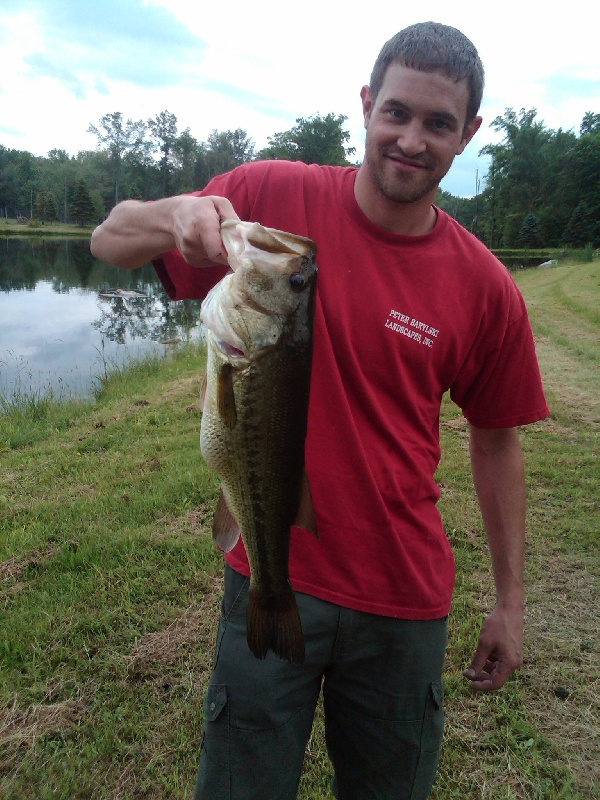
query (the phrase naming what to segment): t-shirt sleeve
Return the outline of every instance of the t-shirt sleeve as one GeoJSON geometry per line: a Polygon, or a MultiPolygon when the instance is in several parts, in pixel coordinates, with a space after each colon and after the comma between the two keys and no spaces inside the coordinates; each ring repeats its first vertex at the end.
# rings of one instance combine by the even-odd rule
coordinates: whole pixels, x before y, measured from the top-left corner
{"type": "MultiPolygon", "coordinates": [[[[186,261],[178,250],[174,249],[163,254],[153,261],[154,268],[168,295],[172,300],[193,299],[203,299],[211,288],[227,273],[228,267],[221,265],[217,265],[200,268],[193,267],[186,261]]],[[[229,199],[240,218],[245,219],[248,212],[248,196],[245,178],[241,170],[233,170],[232,172],[217,176],[202,190],[190,194],[197,197],[209,195],[223,196],[229,199]]]]}
{"type": "Polygon", "coordinates": [[[508,312],[503,319],[486,319],[486,331],[482,331],[469,357],[468,364],[451,388],[451,397],[461,408],[466,419],[475,427],[488,428],[507,428],[531,423],[546,418],[550,413],[544,393],[532,329],[524,300],[515,285],[509,293],[508,312]]]}

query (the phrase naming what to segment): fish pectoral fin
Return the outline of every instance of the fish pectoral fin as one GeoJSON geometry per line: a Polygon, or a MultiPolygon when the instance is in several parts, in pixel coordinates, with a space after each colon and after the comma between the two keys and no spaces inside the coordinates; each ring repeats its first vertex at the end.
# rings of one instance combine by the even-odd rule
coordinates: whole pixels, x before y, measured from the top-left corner
{"type": "Polygon", "coordinates": [[[206,370],[201,381],[200,392],[200,410],[204,413],[204,407],[206,399],[207,387],[207,373],[206,370]]]}
{"type": "Polygon", "coordinates": [[[240,531],[239,526],[228,506],[227,502],[222,489],[221,490],[219,500],[213,518],[212,531],[214,539],[219,549],[226,553],[232,550],[235,546],[240,536],[240,531]]]}
{"type": "Polygon", "coordinates": [[[225,425],[230,428],[235,427],[237,420],[237,413],[235,396],[233,384],[233,368],[229,363],[225,363],[220,368],[218,373],[217,388],[217,406],[218,412],[225,425]]]}
{"type": "Polygon", "coordinates": [[[308,477],[305,470],[303,473],[300,497],[298,508],[293,525],[312,532],[318,539],[317,522],[308,477]]]}

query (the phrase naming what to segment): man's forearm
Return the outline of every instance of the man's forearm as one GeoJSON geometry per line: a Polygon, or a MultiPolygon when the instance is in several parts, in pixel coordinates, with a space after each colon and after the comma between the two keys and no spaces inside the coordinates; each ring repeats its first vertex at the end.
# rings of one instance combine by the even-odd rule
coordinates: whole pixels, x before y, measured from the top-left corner
{"type": "Polygon", "coordinates": [[[160,254],[173,248],[175,244],[171,226],[171,208],[173,201],[171,197],[151,203],[132,200],[123,201],[114,208],[107,219],[93,233],[91,241],[91,251],[97,258],[124,268],[135,268],[143,265],[160,254]]]}
{"type": "Polygon", "coordinates": [[[472,427],[470,445],[473,476],[490,548],[498,604],[522,609],[524,601],[523,573],[524,562],[526,501],[526,490],[523,457],[518,433],[516,429],[485,430],[472,427]]]}
{"type": "Polygon", "coordinates": [[[525,487],[523,458],[517,429],[503,429],[487,430],[471,427],[470,451],[474,481],[488,538],[492,561],[497,600],[495,607],[483,623],[477,647],[470,665],[464,673],[474,690],[481,691],[498,690],[523,662],[524,595],[525,487]]]}

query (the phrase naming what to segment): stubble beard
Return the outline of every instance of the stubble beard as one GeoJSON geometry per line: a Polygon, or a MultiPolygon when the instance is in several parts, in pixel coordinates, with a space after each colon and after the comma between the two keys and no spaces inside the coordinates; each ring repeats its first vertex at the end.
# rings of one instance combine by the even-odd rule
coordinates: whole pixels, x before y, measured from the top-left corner
{"type": "Polygon", "coordinates": [[[378,191],[389,201],[400,204],[407,204],[416,202],[436,191],[443,176],[429,166],[424,170],[421,176],[415,175],[412,181],[409,175],[404,178],[400,175],[389,176],[386,172],[384,166],[387,160],[385,152],[375,148],[375,152],[367,147],[365,151],[365,157],[373,183],[378,191]]]}

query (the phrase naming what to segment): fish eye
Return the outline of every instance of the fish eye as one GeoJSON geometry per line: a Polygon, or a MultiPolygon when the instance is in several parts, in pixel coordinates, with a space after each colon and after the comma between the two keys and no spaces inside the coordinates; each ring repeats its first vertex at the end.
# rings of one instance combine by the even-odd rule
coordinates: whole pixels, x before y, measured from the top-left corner
{"type": "Polygon", "coordinates": [[[289,283],[292,290],[296,292],[300,292],[306,287],[307,283],[305,276],[300,273],[293,273],[289,279],[289,283]]]}

